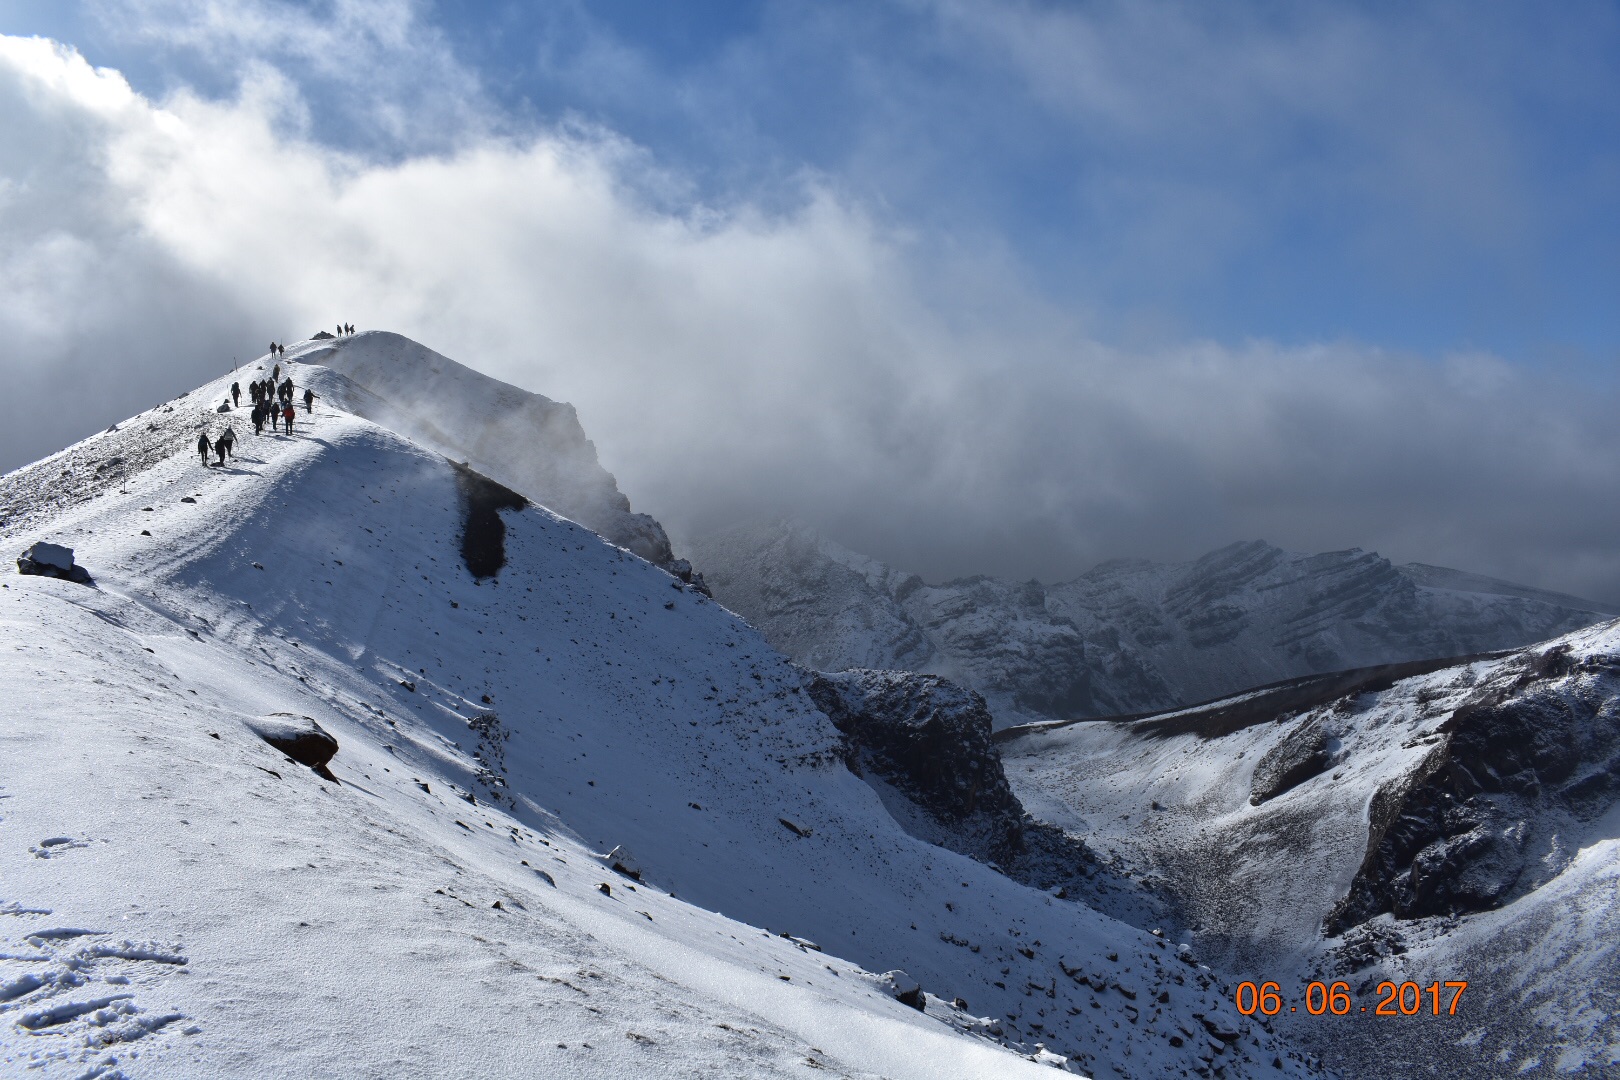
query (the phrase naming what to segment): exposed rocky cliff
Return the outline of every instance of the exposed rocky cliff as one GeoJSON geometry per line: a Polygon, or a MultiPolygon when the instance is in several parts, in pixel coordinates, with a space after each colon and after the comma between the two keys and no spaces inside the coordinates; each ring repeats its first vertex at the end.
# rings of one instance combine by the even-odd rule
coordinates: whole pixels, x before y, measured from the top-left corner
{"type": "Polygon", "coordinates": [[[1576,598],[1426,565],[1397,566],[1375,553],[1353,550],[1306,556],[1259,542],[1238,543],[1185,564],[1111,561],[1069,582],[1052,585],[975,577],[934,585],[839,546],[788,520],[738,527],[694,542],[691,553],[722,601],[751,620],[782,650],[815,669],[892,668],[939,673],[984,694],[998,727],[1036,720],[1131,714],[1164,709],[1298,676],[1519,647],[1601,620],[1603,606],[1576,598]]]}
{"type": "Polygon", "coordinates": [[[1566,839],[1620,803],[1620,654],[1593,650],[1574,657],[1566,642],[1543,652],[1521,653],[1435,727],[1435,745],[1417,768],[1382,785],[1371,800],[1368,851],[1350,891],[1325,922],[1332,934],[1387,911],[1402,919],[1494,909],[1559,874],[1574,855],[1566,839]]]}
{"type": "Polygon", "coordinates": [[[1171,908],[1152,888],[1099,857],[1079,839],[1029,815],[1011,789],[992,731],[991,718],[982,696],[936,676],[894,671],[853,670],[834,674],[811,674],[806,689],[843,735],[846,763],[872,786],[896,821],[913,835],[986,864],[1020,882],[1087,905],[1139,926],[1155,926],[1178,920],[1171,908]]]}

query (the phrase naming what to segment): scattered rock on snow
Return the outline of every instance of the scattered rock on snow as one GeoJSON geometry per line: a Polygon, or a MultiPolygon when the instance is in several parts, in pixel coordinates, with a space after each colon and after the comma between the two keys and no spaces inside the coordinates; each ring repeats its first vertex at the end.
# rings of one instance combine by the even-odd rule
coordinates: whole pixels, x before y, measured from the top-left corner
{"type": "Polygon", "coordinates": [[[289,713],[277,713],[248,720],[246,725],[269,745],[327,778],[332,778],[326,767],[339,748],[337,740],[312,718],[289,713]]]}
{"type": "Polygon", "coordinates": [[[614,871],[639,882],[642,878],[642,871],[638,861],[620,846],[616,846],[602,858],[604,862],[614,871]]]}

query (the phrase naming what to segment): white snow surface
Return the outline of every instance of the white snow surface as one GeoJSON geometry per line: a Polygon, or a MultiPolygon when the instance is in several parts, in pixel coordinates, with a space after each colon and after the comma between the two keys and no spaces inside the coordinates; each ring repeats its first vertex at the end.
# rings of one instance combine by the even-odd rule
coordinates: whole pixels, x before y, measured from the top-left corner
{"type": "Polygon", "coordinates": [[[496,578],[474,581],[459,556],[463,509],[451,463],[398,432],[333,406],[361,394],[335,370],[291,362],[293,379],[325,395],[290,435],[244,436],[241,417],[216,413],[223,379],[0,479],[0,539],[19,552],[38,539],[72,546],[96,585],[0,573],[0,1022],[0,1073],[51,1077],[779,1076],[1008,1077],[1069,1071],[1154,1078],[1219,1064],[1228,1076],[1308,1076],[1304,1058],[1234,1010],[1210,971],[1178,960],[1165,941],[910,837],[840,760],[836,731],[801,691],[801,674],[739,618],[643,560],[543,508],[503,511],[507,564],[496,578]],[[329,783],[253,734],[259,717],[308,716],[339,741],[329,783]],[[234,421],[239,458],[204,470],[191,444],[234,421]],[[901,970],[928,991],[924,1013],[893,1000],[878,973],[901,970]],[[1241,1036],[1229,1043],[1209,1038],[1198,1016],[1241,1036]],[[641,881],[610,869],[612,851],[641,881]]]}

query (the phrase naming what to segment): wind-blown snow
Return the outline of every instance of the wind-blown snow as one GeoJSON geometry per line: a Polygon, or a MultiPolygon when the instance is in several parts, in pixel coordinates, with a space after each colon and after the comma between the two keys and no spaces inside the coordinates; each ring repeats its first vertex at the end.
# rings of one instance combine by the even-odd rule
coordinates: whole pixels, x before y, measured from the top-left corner
{"type": "Polygon", "coordinates": [[[349,337],[300,343],[288,356],[341,374],[345,380],[329,380],[320,369],[305,371],[305,378],[331,403],[396,431],[420,445],[465,463],[542,505],[591,528],[617,544],[666,569],[677,569],[663,526],[646,514],[634,514],[612,475],[599,462],[594,444],[587,438],[573,407],[517,388],[481,374],[398,334],[369,330],[349,337]]]}
{"type": "Polygon", "coordinates": [[[245,434],[238,413],[217,414],[221,381],[0,480],[0,540],[20,550],[37,539],[71,545],[98,585],[0,574],[0,676],[7,691],[0,786],[0,1063],[46,1076],[553,1075],[1003,1077],[1032,1074],[1068,1055],[1075,1070],[1152,1077],[1218,1060],[1230,1075],[1302,1075],[1310,1071],[1265,1029],[1236,1015],[1214,977],[1148,933],[1030,889],[904,832],[842,763],[837,732],[802,691],[802,675],[741,620],[676,579],[570,521],[533,507],[505,513],[507,567],[478,583],[460,562],[461,504],[451,463],[395,432],[332,407],[338,374],[293,362],[293,378],[327,390],[291,436],[245,434]],[[250,725],[274,712],[311,717],[340,742],[329,782],[270,748],[250,725]],[[198,426],[237,423],[239,459],[205,471],[191,450],[198,426]],[[922,1013],[897,1002],[872,973],[902,968],[929,993],[922,1013]]]}

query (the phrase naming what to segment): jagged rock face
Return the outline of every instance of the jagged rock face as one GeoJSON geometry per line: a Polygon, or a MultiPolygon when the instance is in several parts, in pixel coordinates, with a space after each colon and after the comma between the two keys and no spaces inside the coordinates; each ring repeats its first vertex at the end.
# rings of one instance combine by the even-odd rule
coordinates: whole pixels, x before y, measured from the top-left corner
{"type": "Polygon", "coordinates": [[[1522,656],[1503,680],[1483,688],[1440,725],[1442,738],[1415,771],[1386,783],[1373,797],[1367,855],[1348,893],[1325,922],[1332,934],[1387,911],[1402,919],[1490,910],[1557,874],[1572,854],[1554,838],[1558,822],[1592,822],[1620,800],[1620,656],[1590,654],[1572,660],[1566,645],[1522,656]]]}
{"type": "Polygon", "coordinates": [[[1162,925],[1180,920],[1169,904],[1147,887],[1101,861],[1083,842],[1054,825],[1031,818],[1012,790],[992,733],[991,718],[982,696],[935,676],[907,672],[858,670],[830,674],[808,673],[806,687],[812,699],[844,736],[846,763],[875,789],[894,819],[915,836],[988,865],[1016,881],[1139,925],[1162,925]]]}
{"type": "Polygon", "coordinates": [[[947,845],[978,858],[1003,859],[1021,849],[1023,809],[1007,783],[998,752],[992,743],[990,716],[981,696],[936,677],[902,672],[858,670],[829,675],[812,675],[807,690],[847,740],[846,760],[857,773],[873,772],[934,820],[953,841],[947,845]]]}
{"type": "Polygon", "coordinates": [[[739,527],[695,542],[692,553],[721,600],[758,625],[783,652],[816,669],[899,668],[942,674],[984,694],[999,728],[1022,722],[1150,712],[1304,675],[1520,647],[1599,621],[1604,615],[1598,604],[1421,564],[1397,567],[1379,555],[1357,550],[1302,556],[1261,542],[1237,543],[1183,565],[1116,560],[1056,586],[976,577],[933,586],[827,541],[788,520],[739,527]]]}
{"type": "Polygon", "coordinates": [[[1331,762],[1331,738],[1319,719],[1314,718],[1294,729],[1276,746],[1266,753],[1257,765],[1251,781],[1250,804],[1256,806],[1293,788],[1326,770],[1331,762]]]}

